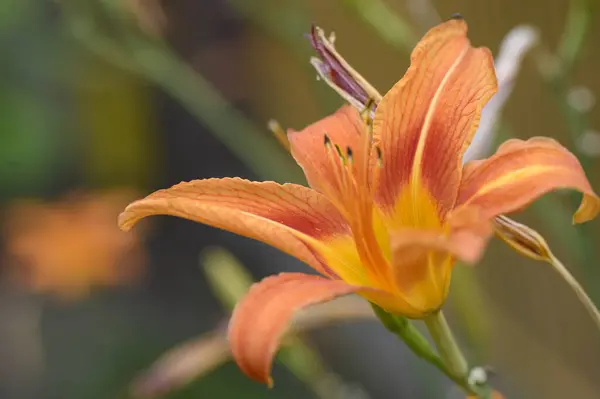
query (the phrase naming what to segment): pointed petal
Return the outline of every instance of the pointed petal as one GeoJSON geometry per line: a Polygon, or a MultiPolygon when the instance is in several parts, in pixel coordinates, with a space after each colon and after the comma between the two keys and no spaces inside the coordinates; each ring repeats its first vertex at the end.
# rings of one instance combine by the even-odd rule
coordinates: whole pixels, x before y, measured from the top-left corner
{"type": "Polygon", "coordinates": [[[302,186],[291,184],[280,185],[273,182],[252,182],[237,178],[224,178],[192,181],[178,184],[168,189],[158,191],[129,205],[119,217],[119,225],[124,230],[128,230],[142,218],[153,215],[172,215],[196,221],[264,242],[298,258],[323,273],[328,273],[307,242],[349,235],[349,229],[343,218],[324,196],[312,190],[302,186]]]}
{"type": "MultiPolygon", "coordinates": [[[[347,148],[351,148],[355,157],[361,154],[362,136],[365,132],[365,126],[358,111],[349,105],[345,105],[333,114],[312,124],[300,131],[289,130],[288,135],[292,155],[302,168],[311,187],[319,191],[331,194],[336,191],[336,170],[332,163],[331,152],[324,143],[326,134],[333,146],[337,145],[345,155],[347,148]]],[[[361,164],[357,158],[355,164],[361,164]]],[[[334,154],[336,163],[338,155],[334,154]]]]}
{"type": "Polygon", "coordinates": [[[467,38],[467,24],[461,20],[451,20],[431,29],[419,43],[411,55],[411,65],[405,75],[384,97],[377,109],[374,121],[374,135],[383,153],[383,167],[378,194],[378,202],[387,207],[393,207],[397,196],[404,185],[418,183],[426,188],[437,201],[440,215],[444,215],[454,205],[460,180],[462,155],[468,146],[477,128],[482,108],[496,90],[497,86],[491,53],[487,48],[473,48],[467,38]]]}
{"type": "Polygon", "coordinates": [[[239,302],[235,309],[230,322],[228,337],[234,359],[243,372],[253,379],[271,385],[270,371],[275,354],[280,344],[281,337],[294,313],[299,310],[308,306],[331,300],[339,296],[356,292],[360,287],[351,286],[340,280],[332,280],[318,276],[308,275],[300,273],[283,273],[276,276],[271,276],[252,286],[246,297],[239,302]]]}
{"type": "Polygon", "coordinates": [[[484,217],[488,219],[501,214],[513,212],[523,208],[544,194],[555,189],[568,188],[580,191],[584,194],[582,202],[573,219],[575,223],[582,223],[595,217],[600,210],[600,200],[591,187],[580,164],[575,156],[554,140],[546,138],[533,138],[527,141],[513,139],[504,143],[493,156],[485,160],[468,162],[465,166],[457,204],[478,205],[484,217]]]}

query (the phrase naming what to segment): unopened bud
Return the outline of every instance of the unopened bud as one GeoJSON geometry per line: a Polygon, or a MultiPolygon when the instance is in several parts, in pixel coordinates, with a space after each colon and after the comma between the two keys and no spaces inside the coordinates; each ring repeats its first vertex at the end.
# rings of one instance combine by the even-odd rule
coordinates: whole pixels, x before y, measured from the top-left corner
{"type": "Polygon", "coordinates": [[[541,235],[534,230],[502,215],[495,218],[495,231],[497,235],[518,252],[533,259],[543,261],[549,263],[554,269],[573,290],[592,318],[599,330],[600,328],[600,313],[593,302],[579,283],[569,271],[551,252],[548,245],[541,235]]]}
{"type": "Polygon", "coordinates": [[[375,109],[376,103],[380,101],[382,97],[380,93],[363,77],[355,70],[349,64],[337,51],[334,46],[335,36],[329,36],[328,38],[320,27],[313,26],[310,36],[311,43],[318,57],[313,57],[310,61],[321,79],[325,82],[339,94],[343,98],[360,111],[367,109],[372,117],[375,109]]]}
{"type": "Polygon", "coordinates": [[[547,262],[551,260],[552,254],[547,243],[544,239],[538,232],[523,224],[517,222],[505,216],[501,215],[494,219],[495,229],[495,233],[504,241],[515,250],[523,255],[533,259],[547,262]]]}

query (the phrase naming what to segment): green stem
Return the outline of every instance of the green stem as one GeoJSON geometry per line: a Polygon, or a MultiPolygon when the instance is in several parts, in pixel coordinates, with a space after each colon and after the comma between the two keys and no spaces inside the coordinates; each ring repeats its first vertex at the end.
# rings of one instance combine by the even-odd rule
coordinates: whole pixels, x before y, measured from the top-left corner
{"type": "Polygon", "coordinates": [[[598,329],[600,330],[600,313],[592,300],[588,295],[584,289],[564,265],[564,264],[551,253],[549,257],[546,261],[551,264],[554,268],[573,290],[593,320],[598,329]]]}
{"type": "Polygon", "coordinates": [[[420,333],[408,319],[403,317],[392,315],[376,305],[372,305],[376,315],[382,322],[387,329],[400,337],[416,355],[424,359],[435,366],[450,378],[454,378],[449,373],[442,360],[436,353],[424,336],[420,333]]]}
{"type": "Polygon", "coordinates": [[[469,380],[470,368],[458,344],[442,311],[440,310],[423,319],[426,325],[432,338],[436,345],[441,358],[448,370],[450,374],[454,376],[453,381],[460,381],[465,385],[458,384],[469,393],[475,394],[478,398],[487,399],[491,398],[492,389],[487,383],[479,384],[472,384],[469,380]]]}
{"type": "MultiPolygon", "coordinates": [[[[491,391],[490,387],[486,385],[485,386],[471,385],[468,380],[469,368],[453,338],[450,340],[454,343],[455,349],[451,351],[453,357],[460,355],[462,361],[460,373],[455,372],[456,364],[447,362],[444,358],[447,348],[449,344],[444,344],[444,351],[440,350],[441,358],[435,351],[429,342],[421,333],[407,318],[391,314],[376,305],[372,304],[375,313],[387,329],[402,339],[411,350],[418,356],[422,358],[434,366],[470,395],[475,395],[480,398],[487,399],[491,391]]],[[[448,326],[444,320],[445,327],[441,326],[441,322],[431,321],[432,324],[436,324],[435,331],[440,331],[438,338],[444,340],[448,340],[452,335],[448,326]],[[442,331],[446,338],[441,338],[442,331]]],[[[435,337],[434,340],[439,345],[435,337]]]]}
{"type": "Polygon", "coordinates": [[[442,359],[454,375],[460,376],[464,376],[468,375],[469,370],[467,362],[462,353],[455,339],[444,315],[441,310],[425,318],[424,321],[437,347],[442,359]]]}

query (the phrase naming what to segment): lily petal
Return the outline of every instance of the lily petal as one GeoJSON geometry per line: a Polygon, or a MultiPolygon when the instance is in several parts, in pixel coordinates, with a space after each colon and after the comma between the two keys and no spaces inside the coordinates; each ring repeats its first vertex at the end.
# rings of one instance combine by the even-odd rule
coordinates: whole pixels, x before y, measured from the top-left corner
{"type": "Polygon", "coordinates": [[[462,261],[470,264],[474,264],[478,262],[483,254],[488,241],[492,236],[494,230],[492,222],[484,217],[482,211],[477,207],[463,206],[452,210],[448,215],[447,224],[449,229],[448,240],[448,251],[462,261]]]}
{"type": "Polygon", "coordinates": [[[288,130],[288,136],[292,155],[302,168],[311,187],[323,193],[327,193],[330,198],[339,194],[338,189],[339,174],[337,166],[339,162],[339,156],[335,146],[339,148],[342,156],[346,156],[348,147],[352,150],[355,164],[361,165],[362,160],[355,159],[363,154],[362,147],[364,140],[360,139],[366,134],[366,125],[362,120],[358,111],[350,105],[345,105],[333,114],[312,124],[300,131],[288,130]],[[329,143],[325,143],[325,136],[327,136],[329,143]]]}
{"type": "Polygon", "coordinates": [[[315,191],[305,187],[293,184],[280,185],[273,182],[253,182],[237,178],[199,180],[181,183],[170,188],[158,191],[129,205],[119,217],[119,224],[122,230],[129,230],[142,218],[153,215],[170,215],[185,218],[226,230],[264,242],[300,259],[322,273],[331,275],[331,270],[325,270],[321,261],[307,242],[349,235],[349,229],[345,221],[333,205],[322,195],[315,191]]]}
{"type": "Polygon", "coordinates": [[[362,288],[349,285],[340,280],[332,280],[318,276],[309,275],[300,273],[283,273],[275,276],[268,277],[258,283],[254,284],[246,296],[237,305],[233,313],[229,327],[228,337],[234,359],[243,372],[254,380],[272,385],[270,371],[275,354],[280,344],[280,340],[290,320],[296,311],[311,305],[331,300],[339,296],[346,295],[357,291],[362,288]]]}
{"type": "Polygon", "coordinates": [[[491,223],[480,218],[477,208],[463,208],[452,212],[449,216],[449,231],[413,228],[404,228],[395,232],[391,236],[392,264],[394,280],[399,291],[406,301],[424,314],[434,311],[442,305],[448,293],[451,273],[456,258],[469,263],[475,263],[481,256],[488,240],[492,232],[491,223]]]}
{"type": "Polygon", "coordinates": [[[477,128],[483,106],[496,91],[497,85],[491,53],[487,48],[473,48],[467,38],[467,24],[462,20],[450,20],[430,30],[419,43],[411,55],[411,65],[403,78],[385,95],[377,109],[374,120],[374,136],[383,153],[383,170],[381,175],[377,199],[384,207],[393,207],[402,187],[409,183],[424,186],[438,203],[438,211],[441,217],[454,206],[461,175],[461,158],[477,128]]]}
{"type": "Polygon", "coordinates": [[[489,219],[501,214],[513,212],[523,208],[544,194],[556,189],[567,188],[578,190],[584,194],[582,202],[573,219],[574,223],[581,223],[596,217],[600,210],[600,200],[591,187],[577,158],[559,143],[552,139],[536,137],[526,141],[515,139],[509,140],[503,144],[493,156],[485,160],[471,161],[465,165],[457,204],[463,204],[479,207],[483,217],[489,219]]]}

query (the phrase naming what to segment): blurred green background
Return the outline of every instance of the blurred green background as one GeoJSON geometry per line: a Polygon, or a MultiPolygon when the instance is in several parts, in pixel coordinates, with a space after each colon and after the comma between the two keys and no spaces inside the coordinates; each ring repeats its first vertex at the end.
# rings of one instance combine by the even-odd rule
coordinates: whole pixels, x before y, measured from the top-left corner
{"type": "MultiPolygon", "coordinates": [[[[285,127],[301,128],[341,106],[342,100],[316,77],[308,60],[313,53],[305,36],[313,23],[336,33],[338,50],[382,93],[404,75],[412,46],[431,26],[459,11],[468,21],[473,44],[489,46],[496,56],[505,34],[522,23],[537,29],[540,42],[526,54],[497,126],[494,146],[509,137],[553,136],[579,156],[594,187],[600,188],[600,115],[595,101],[600,92],[600,10],[593,0],[516,0],[494,1],[458,0],[254,0],[1,0],[0,7],[0,197],[2,203],[0,261],[0,398],[128,398],[140,393],[133,382],[168,349],[223,326],[229,307],[205,273],[207,248],[224,247],[258,279],[281,270],[306,270],[305,266],[264,245],[183,220],[157,217],[130,233],[119,232],[115,218],[129,201],[183,180],[228,176],[303,182],[301,172],[268,131],[266,121],[274,117],[285,127]]],[[[569,288],[548,266],[520,257],[496,239],[477,269],[458,269],[448,306],[449,319],[472,362],[493,367],[492,382],[509,398],[596,398],[600,389],[600,334],[569,288]]],[[[245,378],[230,362],[161,394],[165,398],[458,398],[465,397],[376,323],[367,320],[326,326],[303,335],[298,350],[285,351],[274,372],[277,387],[271,391],[245,378]]],[[[553,193],[516,218],[537,229],[596,301],[600,303],[598,221],[574,228],[569,221],[579,197],[566,193],[553,193]]],[[[210,357],[209,352],[196,352],[198,360],[184,366],[191,370],[210,357]]]]}

